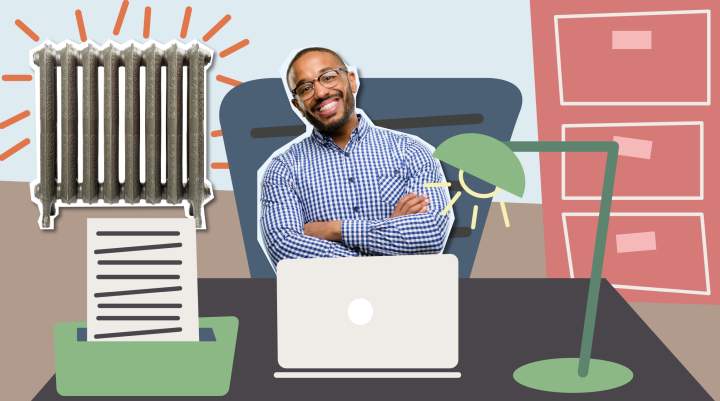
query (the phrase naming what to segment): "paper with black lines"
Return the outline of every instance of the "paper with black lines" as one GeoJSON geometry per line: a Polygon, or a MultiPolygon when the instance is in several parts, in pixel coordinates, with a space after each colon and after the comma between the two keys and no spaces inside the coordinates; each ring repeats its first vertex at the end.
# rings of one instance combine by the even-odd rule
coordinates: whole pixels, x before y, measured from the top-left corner
{"type": "Polygon", "coordinates": [[[198,341],[199,334],[195,227],[194,220],[183,218],[151,218],[145,219],[87,219],[87,341],[198,341]]]}

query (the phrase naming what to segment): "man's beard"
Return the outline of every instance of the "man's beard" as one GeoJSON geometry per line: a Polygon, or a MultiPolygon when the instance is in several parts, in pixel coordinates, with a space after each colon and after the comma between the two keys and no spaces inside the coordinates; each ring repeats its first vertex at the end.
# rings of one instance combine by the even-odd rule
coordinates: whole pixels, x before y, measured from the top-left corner
{"type": "MultiPolygon", "coordinates": [[[[344,106],[345,110],[341,118],[334,122],[327,124],[323,123],[314,117],[311,113],[307,112],[303,113],[305,117],[318,132],[326,136],[335,137],[338,133],[339,129],[346,124],[354,113],[355,107],[355,100],[351,93],[351,87],[348,85],[345,93],[340,93],[341,98],[344,97],[344,106]]],[[[318,104],[327,99],[327,98],[319,100],[318,104]]],[[[337,95],[333,95],[329,97],[336,96],[337,95]]]]}

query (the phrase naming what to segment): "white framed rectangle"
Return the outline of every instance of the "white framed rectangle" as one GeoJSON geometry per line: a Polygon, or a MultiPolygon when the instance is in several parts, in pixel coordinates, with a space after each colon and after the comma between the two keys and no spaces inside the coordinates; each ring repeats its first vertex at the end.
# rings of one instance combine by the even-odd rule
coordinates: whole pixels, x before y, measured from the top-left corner
{"type": "MultiPolygon", "coordinates": [[[[621,284],[619,283],[611,283],[615,289],[620,289],[664,293],[671,293],[691,295],[711,296],[711,292],[706,233],[704,218],[704,213],[700,212],[611,212],[609,217],[697,217],[700,223],[702,244],[705,280],[705,290],[645,286],[621,284]]],[[[568,261],[569,277],[575,278],[568,227],[567,217],[597,217],[600,215],[596,212],[565,212],[561,213],[566,251],[568,261]]]]}
{"type": "Polygon", "coordinates": [[[681,10],[659,11],[612,13],[568,14],[554,16],[554,29],[559,96],[561,106],[710,106],[711,100],[711,10],[707,9],[703,10],[681,10]],[[559,19],[577,19],[642,16],[671,15],[686,15],[688,14],[706,14],[707,19],[706,40],[707,47],[706,54],[707,65],[706,66],[706,99],[703,101],[566,101],[564,96],[562,68],[560,48],[559,19]]]}
{"type": "MultiPolygon", "coordinates": [[[[611,123],[593,123],[561,124],[561,141],[566,141],[566,130],[569,128],[628,127],[679,126],[698,126],[698,131],[700,148],[699,151],[699,193],[695,194],[682,196],[676,195],[631,196],[615,195],[611,199],[616,200],[641,201],[649,200],[653,201],[660,200],[704,200],[704,121],[666,121],[664,122],[633,122],[611,123]]],[[[561,200],[600,200],[600,196],[577,196],[567,195],[566,184],[566,156],[564,152],[561,155],[561,200]]],[[[598,188],[599,193],[602,188],[598,188]]]]}

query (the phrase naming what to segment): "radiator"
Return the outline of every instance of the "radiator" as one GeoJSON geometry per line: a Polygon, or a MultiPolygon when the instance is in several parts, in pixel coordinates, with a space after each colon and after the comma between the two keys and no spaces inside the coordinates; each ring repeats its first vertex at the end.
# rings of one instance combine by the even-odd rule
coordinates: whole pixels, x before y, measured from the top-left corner
{"type": "Polygon", "coordinates": [[[100,47],[92,43],[81,46],[65,42],[59,45],[47,43],[33,51],[32,56],[36,74],[39,124],[38,179],[31,185],[31,194],[40,211],[38,222],[42,229],[52,229],[60,206],[185,206],[186,216],[193,216],[197,228],[205,228],[204,206],[212,197],[211,187],[206,177],[205,108],[206,69],[211,62],[213,52],[196,42],[186,45],[174,42],[164,45],[151,42],[141,45],[132,42],[121,46],[112,42],[100,47]],[[124,151],[120,152],[120,118],[124,120],[124,151]],[[78,67],[82,67],[82,93],[78,93],[78,67]],[[79,137],[79,101],[82,106],[82,133],[79,137]],[[162,92],[161,69],[166,71],[164,97],[162,92]],[[102,114],[100,114],[99,79],[102,79],[102,114]],[[124,76],[124,97],[120,98],[120,76],[124,76]],[[144,113],[141,113],[141,90],[145,93],[144,113]],[[144,68],[145,84],[141,89],[141,67],[144,68]],[[124,163],[124,180],[120,178],[121,158],[124,163]],[[187,76],[187,87],[183,85],[184,65],[187,76]],[[120,102],[124,102],[124,115],[120,117],[120,102]],[[162,109],[165,113],[165,126],[162,130],[162,109]],[[102,150],[100,146],[100,121],[102,125],[102,150]],[[141,179],[141,163],[144,163],[144,180],[141,179]],[[79,138],[82,142],[82,152],[79,156],[79,138]],[[59,99],[57,86],[58,73],[60,82],[59,99]],[[187,101],[183,104],[184,89],[187,101]],[[166,171],[162,175],[162,161],[166,171]],[[141,149],[145,157],[141,161],[141,149]]]}

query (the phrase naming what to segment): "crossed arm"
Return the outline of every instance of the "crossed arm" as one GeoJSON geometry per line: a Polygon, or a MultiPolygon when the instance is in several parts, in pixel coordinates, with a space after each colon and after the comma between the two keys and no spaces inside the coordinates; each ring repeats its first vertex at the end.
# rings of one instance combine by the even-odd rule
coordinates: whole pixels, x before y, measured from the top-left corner
{"type": "Polygon", "coordinates": [[[274,264],[285,258],[331,257],[342,256],[421,254],[438,253],[442,252],[453,219],[452,211],[444,215],[440,213],[450,201],[447,188],[425,188],[424,183],[445,181],[439,162],[433,158],[428,150],[417,144],[409,149],[410,173],[407,188],[408,193],[401,197],[390,216],[378,220],[354,219],[304,223],[300,199],[294,189],[295,185],[290,168],[279,159],[273,160],[268,167],[262,184],[261,201],[261,227],[266,247],[274,264]]]}
{"type": "MultiPolygon", "coordinates": [[[[409,193],[402,196],[399,200],[390,216],[392,218],[419,213],[424,213],[429,211],[429,198],[425,195],[413,193],[409,193]]],[[[317,221],[304,224],[304,231],[305,235],[327,240],[339,242],[342,241],[342,221],[338,220],[332,221],[317,221]]]]}

